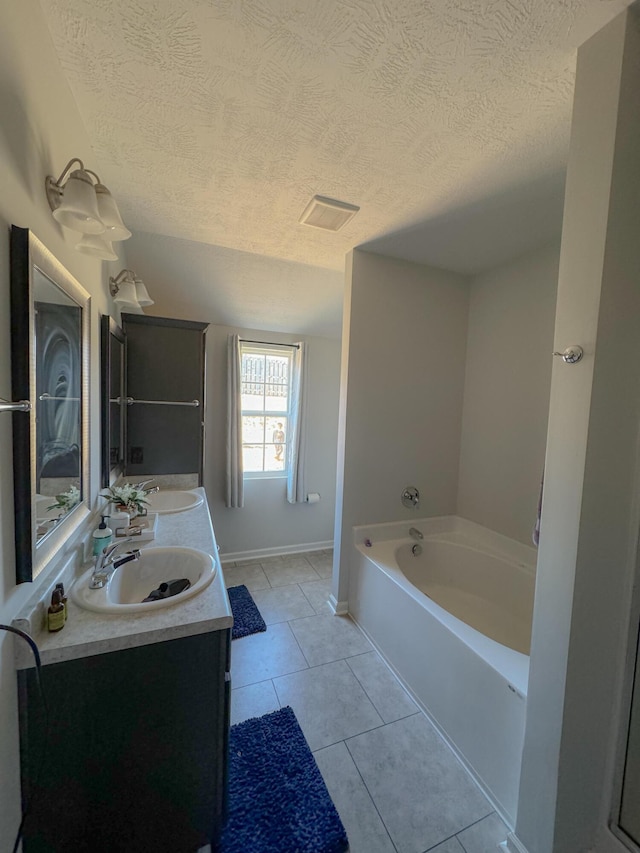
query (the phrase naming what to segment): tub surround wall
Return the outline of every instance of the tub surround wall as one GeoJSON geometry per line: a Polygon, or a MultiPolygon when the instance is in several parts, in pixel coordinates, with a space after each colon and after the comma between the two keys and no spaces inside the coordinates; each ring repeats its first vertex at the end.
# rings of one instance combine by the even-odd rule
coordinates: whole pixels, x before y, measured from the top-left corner
{"type": "Polygon", "coordinates": [[[470,299],[457,514],[529,545],[536,516],[540,482],[544,464],[552,363],[553,335],[560,245],[553,244],[472,279],[470,287],[470,299]]]}
{"type": "MultiPolygon", "coordinates": [[[[445,515],[455,512],[458,472],[468,306],[468,285],[464,276],[355,250],[350,257],[345,298],[339,452],[342,475],[342,502],[336,515],[335,564],[346,570],[353,525],[407,519],[429,515],[445,515]],[[421,504],[418,511],[405,508],[399,498],[406,485],[415,485],[421,492],[421,504]]],[[[334,573],[333,597],[337,603],[347,601],[347,570],[334,573]]]]}
{"type": "Polygon", "coordinates": [[[332,543],[336,488],[336,456],[340,363],[340,342],[336,339],[286,334],[216,325],[210,325],[207,334],[207,358],[205,375],[207,404],[205,438],[204,483],[216,527],[216,534],[223,559],[247,558],[269,554],[329,547],[332,543]],[[307,426],[305,492],[318,492],[322,499],[316,504],[289,504],[286,499],[286,478],[280,477],[244,479],[244,508],[232,509],[225,507],[226,402],[227,338],[232,332],[253,340],[290,343],[303,339],[308,343],[307,426]]]}
{"type": "MultiPolygon", "coordinates": [[[[344,472],[343,504],[336,515],[336,546],[344,536],[345,526],[411,517],[412,511],[401,507],[397,496],[404,485],[416,485],[421,492],[420,514],[457,514],[525,544],[530,544],[544,463],[559,249],[554,243],[481,275],[464,277],[355,250],[347,267],[343,337],[343,365],[339,455],[344,472]]],[[[345,587],[340,581],[333,593],[346,608],[345,587]]],[[[342,561],[336,549],[336,565],[346,572],[347,560],[342,561]]]]}

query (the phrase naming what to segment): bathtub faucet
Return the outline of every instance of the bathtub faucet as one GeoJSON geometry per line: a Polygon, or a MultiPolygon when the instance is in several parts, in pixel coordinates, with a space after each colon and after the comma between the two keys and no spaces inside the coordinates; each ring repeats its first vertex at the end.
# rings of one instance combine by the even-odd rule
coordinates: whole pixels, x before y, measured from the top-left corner
{"type": "Polygon", "coordinates": [[[421,540],[424,538],[422,532],[417,529],[413,527],[412,526],[409,530],[409,534],[413,539],[417,540],[421,540]]]}

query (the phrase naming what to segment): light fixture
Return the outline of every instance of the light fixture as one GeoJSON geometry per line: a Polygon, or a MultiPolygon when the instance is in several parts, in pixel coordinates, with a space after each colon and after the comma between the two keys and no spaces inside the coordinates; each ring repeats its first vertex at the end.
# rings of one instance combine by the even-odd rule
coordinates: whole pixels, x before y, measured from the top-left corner
{"type": "Polygon", "coordinates": [[[118,260],[118,255],[114,250],[112,244],[106,240],[102,234],[84,234],[81,239],[75,247],[78,252],[105,260],[118,260]]]}
{"type": "Polygon", "coordinates": [[[138,275],[131,270],[124,269],[115,277],[110,277],[109,282],[110,293],[116,303],[121,307],[132,313],[141,312],[143,306],[148,306],[154,304],[142,280],[138,275]]]}
{"type": "Polygon", "coordinates": [[[138,276],[134,274],[134,281],[137,301],[139,305],[143,307],[153,305],[154,301],[151,299],[144,283],[138,276]]]}
{"type": "Polygon", "coordinates": [[[78,250],[105,259],[117,259],[110,243],[127,239],[132,235],[123,223],[114,198],[95,172],[85,168],[83,162],[77,158],[72,158],[56,181],[52,176],[47,176],[45,183],[47,197],[53,216],[61,225],[86,235],[102,235],[102,255],[93,243],[88,244],[83,240],[77,245],[78,250]],[[79,167],[71,170],[76,163],[79,167]]]}
{"type": "Polygon", "coordinates": [[[114,198],[106,186],[99,182],[95,187],[99,217],[106,229],[104,236],[108,240],[112,242],[123,241],[128,239],[132,236],[130,231],[127,229],[122,220],[114,198]]]}
{"type": "Polygon", "coordinates": [[[330,231],[336,232],[352,219],[360,209],[358,206],[326,197],[316,195],[311,200],[303,212],[299,220],[300,224],[304,224],[330,231]]]}

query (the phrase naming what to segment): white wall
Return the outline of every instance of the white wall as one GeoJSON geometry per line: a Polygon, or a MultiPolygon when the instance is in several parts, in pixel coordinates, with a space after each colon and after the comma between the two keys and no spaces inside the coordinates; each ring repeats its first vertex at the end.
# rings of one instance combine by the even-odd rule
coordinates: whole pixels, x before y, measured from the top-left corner
{"type": "MultiPolygon", "coordinates": [[[[52,46],[37,0],[25,0],[20,3],[3,4],[0,23],[0,234],[0,396],[11,400],[9,284],[9,225],[14,224],[31,229],[69,271],[79,280],[92,296],[92,357],[91,428],[92,456],[91,497],[93,502],[99,486],[99,344],[98,311],[107,312],[109,304],[101,262],[75,253],[73,236],[59,228],[51,216],[44,192],[44,177],[51,173],[57,177],[71,156],[83,157],[88,167],[100,171],[93,159],[90,146],[52,46]]],[[[9,851],[19,823],[19,767],[16,687],[13,663],[13,638],[0,631],[0,828],[0,851],[9,851]]],[[[34,589],[34,584],[15,585],[14,528],[11,419],[21,415],[0,414],[0,623],[9,623],[34,589]]],[[[38,579],[35,586],[47,587],[57,566],[53,564],[38,579]]]]}
{"type": "Polygon", "coordinates": [[[337,601],[347,600],[347,562],[353,525],[454,513],[456,505],[468,308],[468,284],[463,276],[355,250],[349,260],[343,326],[343,368],[339,436],[339,457],[342,465],[342,501],[336,517],[336,550],[333,594],[337,601]],[[417,511],[404,508],[399,497],[407,485],[417,486],[421,494],[421,506],[417,511]]]}
{"type": "Polygon", "coordinates": [[[283,548],[291,549],[321,543],[325,546],[332,543],[336,489],[336,458],[340,369],[340,341],[336,339],[293,335],[211,325],[207,331],[207,363],[206,372],[207,414],[204,482],[222,555],[283,548]],[[245,479],[245,506],[237,510],[225,507],[226,386],[227,344],[228,335],[235,332],[249,339],[278,343],[302,340],[307,342],[308,378],[306,463],[306,492],[319,492],[321,499],[318,504],[289,504],[286,499],[286,478],[245,479]]]}
{"type": "Polygon", "coordinates": [[[559,256],[559,247],[555,244],[530,253],[504,266],[473,278],[470,283],[470,300],[457,514],[530,546],[536,514],[545,453],[552,360],[553,335],[559,256]]]}
{"type": "Polygon", "coordinates": [[[638,223],[640,219],[640,115],[636,106],[640,83],[640,8],[636,4],[579,49],[559,277],[555,349],[578,343],[585,348],[584,360],[570,367],[554,359],[552,381],[545,485],[534,618],[526,727],[516,835],[531,853],[624,850],[608,830],[623,679],[622,675],[634,578],[639,524],[638,436],[640,425],[640,361],[637,350],[640,310],[638,223]]]}
{"type": "Polygon", "coordinates": [[[339,339],[341,331],[343,287],[343,272],[291,261],[173,237],[136,231],[126,245],[127,262],[151,287],[156,303],[146,313],[172,317],[204,317],[218,325],[260,326],[275,331],[287,332],[293,329],[299,334],[339,339]]]}

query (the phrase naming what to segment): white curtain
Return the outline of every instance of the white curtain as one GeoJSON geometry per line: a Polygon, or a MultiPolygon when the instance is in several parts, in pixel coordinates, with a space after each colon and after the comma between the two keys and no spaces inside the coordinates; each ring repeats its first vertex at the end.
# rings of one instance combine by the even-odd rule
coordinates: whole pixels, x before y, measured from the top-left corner
{"type": "Polygon", "coordinates": [[[306,426],[306,366],[307,360],[305,343],[299,342],[294,352],[292,363],[291,396],[290,410],[291,414],[291,421],[289,425],[287,491],[287,502],[292,503],[300,503],[306,501],[306,494],[304,470],[306,426]]]}
{"type": "Polygon", "coordinates": [[[244,507],[243,475],[242,444],[241,391],[241,363],[240,338],[238,334],[228,336],[227,389],[227,430],[226,453],[226,506],[233,508],[244,507]]]}

